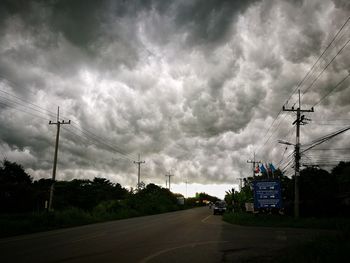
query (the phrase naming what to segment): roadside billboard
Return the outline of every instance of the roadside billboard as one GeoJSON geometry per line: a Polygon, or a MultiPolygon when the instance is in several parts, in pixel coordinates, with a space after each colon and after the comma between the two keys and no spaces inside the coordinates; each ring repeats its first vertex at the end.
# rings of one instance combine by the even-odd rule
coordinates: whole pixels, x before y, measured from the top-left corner
{"type": "Polygon", "coordinates": [[[184,197],[180,196],[182,197],[177,197],[177,204],[180,205],[184,205],[185,201],[184,197]]]}
{"type": "Polygon", "coordinates": [[[264,180],[262,181],[255,181],[253,182],[254,192],[254,207],[255,209],[266,208],[282,208],[282,204],[281,185],[279,180],[264,180]]]}

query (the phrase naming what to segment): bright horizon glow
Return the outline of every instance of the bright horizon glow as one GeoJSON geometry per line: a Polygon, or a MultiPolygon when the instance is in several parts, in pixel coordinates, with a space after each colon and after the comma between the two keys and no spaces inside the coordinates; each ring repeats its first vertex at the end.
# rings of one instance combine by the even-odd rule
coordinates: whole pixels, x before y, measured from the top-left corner
{"type": "MultiPolygon", "coordinates": [[[[178,184],[174,183],[175,184],[171,184],[171,191],[174,193],[178,193],[182,194],[185,198],[190,197],[195,197],[196,192],[200,193],[203,192],[208,194],[212,196],[215,196],[221,199],[224,199],[226,192],[227,191],[232,189],[233,188],[237,191],[239,187],[238,184],[205,184],[191,183],[193,184],[188,183],[187,186],[187,192],[186,189],[186,185],[187,184],[183,183],[178,184]]],[[[163,188],[166,185],[162,185],[163,188]]]]}

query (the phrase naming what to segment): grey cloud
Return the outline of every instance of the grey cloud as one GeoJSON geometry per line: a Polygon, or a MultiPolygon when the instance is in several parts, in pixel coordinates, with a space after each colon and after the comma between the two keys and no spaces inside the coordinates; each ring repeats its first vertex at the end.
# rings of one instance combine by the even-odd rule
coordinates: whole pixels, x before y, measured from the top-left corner
{"type": "Polygon", "coordinates": [[[63,0],[53,2],[52,9],[51,25],[55,31],[63,32],[66,38],[74,44],[81,47],[89,47],[95,40],[99,34],[101,23],[103,19],[102,13],[106,7],[105,1],[93,1],[79,0],[75,1],[63,0]]]}
{"type": "MultiPolygon", "coordinates": [[[[210,183],[232,183],[234,179],[251,173],[245,160],[265,142],[262,137],[285,101],[336,31],[346,14],[344,1],[194,1],[101,1],[96,5],[89,1],[43,1],[27,2],[22,6],[19,1],[6,3],[0,25],[2,36],[0,43],[0,64],[1,88],[53,112],[60,106],[63,118],[71,118],[75,123],[62,129],[59,153],[59,175],[61,179],[101,176],[132,186],[136,183],[136,168],[133,163],[106,145],[91,143],[76,127],[92,131],[97,135],[106,139],[107,144],[115,145],[135,158],[139,152],[147,162],[143,167],[143,181],[163,183],[165,172],[173,167],[180,181],[187,177],[191,182],[210,183]]],[[[1,106],[0,145],[7,156],[21,160],[36,178],[49,177],[51,173],[55,131],[55,126],[49,126],[46,121],[30,117],[22,112],[1,106]]],[[[349,66],[348,54],[344,52],[303,99],[306,108],[327,92],[346,73],[349,66]]],[[[338,88],[312,115],[325,117],[348,116],[347,84],[338,88]]],[[[258,157],[268,161],[279,161],[283,149],[275,143],[289,134],[293,117],[288,115],[265,146],[259,149],[258,157]]],[[[303,130],[303,140],[308,141],[325,132],[318,126],[314,131],[303,130]]],[[[339,137],[339,145],[344,141],[339,137]]]]}
{"type": "Polygon", "coordinates": [[[240,13],[244,12],[254,1],[229,1],[223,0],[217,1],[213,0],[207,1],[202,1],[196,0],[191,2],[186,1],[180,4],[177,11],[178,11],[175,21],[177,26],[188,33],[187,43],[191,44],[200,45],[214,43],[219,43],[225,39],[232,23],[240,13]]]}
{"type": "Polygon", "coordinates": [[[344,10],[350,10],[350,3],[346,0],[332,0],[335,5],[336,8],[344,10]]]}
{"type": "Polygon", "coordinates": [[[4,13],[8,16],[12,16],[16,15],[20,16],[27,25],[33,28],[43,23],[49,25],[52,29],[58,33],[63,33],[68,40],[81,47],[88,47],[91,42],[98,36],[99,27],[101,23],[100,11],[102,11],[106,1],[95,1],[85,0],[69,1],[65,0],[55,1],[44,1],[40,0],[36,1],[30,1],[12,0],[3,2],[4,13]]]}

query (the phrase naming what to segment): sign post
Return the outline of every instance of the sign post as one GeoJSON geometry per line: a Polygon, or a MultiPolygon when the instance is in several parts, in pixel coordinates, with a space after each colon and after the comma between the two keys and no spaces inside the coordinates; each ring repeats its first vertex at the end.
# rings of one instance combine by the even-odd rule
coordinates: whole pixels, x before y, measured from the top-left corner
{"type": "Polygon", "coordinates": [[[281,188],[280,181],[278,180],[264,180],[262,181],[255,181],[253,182],[254,192],[254,209],[267,208],[278,208],[278,209],[282,208],[282,201],[281,188]]]}

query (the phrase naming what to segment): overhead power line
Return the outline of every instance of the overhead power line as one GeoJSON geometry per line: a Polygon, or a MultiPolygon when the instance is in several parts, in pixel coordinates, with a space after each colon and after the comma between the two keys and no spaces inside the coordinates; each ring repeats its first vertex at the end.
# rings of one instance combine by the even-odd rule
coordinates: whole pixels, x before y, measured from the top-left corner
{"type": "Polygon", "coordinates": [[[112,149],[121,155],[125,157],[131,161],[136,161],[137,159],[137,158],[121,149],[119,146],[117,146],[110,141],[109,141],[105,138],[100,137],[102,136],[98,136],[92,132],[88,130],[83,128],[76,123],[74,122],[72,122],[72,126],[86,136],[99,143],[106,146],[111,149],[112,149]]]}
{"type": "Polygon", "coordinates": [[[298,84],[286,101],[289,101],[291,98],[306,80],[314,69],[320,60],[331,46],[336,39],[340,33],[344,28],[350,20],[350,15],[339,29],[328,45],[326,47],[317,59],[312,66],[308,71],[303,78],[298,84]]]}
{"type": "Polygon", "coordinates": [[[321,148],[317,149],[309,149],[312,151],[349,151],[350,149],[350,148],[321,148]]]}
{"type": "MultiPolygon", "coordinates": [[[[262,143],[256,151],[257,155],[259,154],[261,149],[263,149],[265,145],[269,142],[272,137],[278,130],[281,124],[284,119],[283,117],[277,124],[277,127],[271,133],[267,139],[262,143]]],[[[283,116],[279,114],[283,111],[281,110],[280,110],[276,117],[271,124],[262,138],[264,139],[267,135],[273,126],[279,116],[283,116]]]]}
{"type": "Polygon", "coordinates": [[[48,117],[53,116],[44,111],[34,107],[30,106],[27,105],[17,101],[9,99],[9,98],[4,97],[0,95],[0,100],[6,104],[6,102],[8,106],[12,108],[17,109],[18,106],[28,109],[37,113],[43,114],[44,115],[48,117]]]}
{"type": "MultiPolygon", "coordinates": [[[[1,80],[7,84],[7,85],[13,89],[15,88],[23,90],[24,89],[28,92],[35,96],[35,98],[38,94],[34,92],[30,89],[25,87],[26,86],[20,86],[15,83],[7,76],[3,75],[0,72],[0,80],[1,80]]],[[[55,107],[59,107],[59,105],[52,103],[55,107]]],[[[53,112],[54,116],[56,113],[51,111],[52,114],[53,112]]],[[[11,95],[14,96],[16,95],[11,95]]]]}
{"type": "Polygon", "coordinates": [[[331,60],[323,69],[311,83],[303,92],[302,95],[302,98],[306,92],[313,87],[314,84],[324,72],[328,67],[342,51],[347,45],[350,41],[350,38],[342,47],[337,53],[331,60]]]}
{"type": "Polygon", "coordinates": [[[349,73],[340,81],[327,93],[316,103],[312,106],[314,107],[319,104],[327,97],[346,80],[350,75],[350,73],[349,73]]]}
{"type": "Polygon", "coordinates": [[[5,101],[5,102],[0,100],[0,104],[13,109],[30,115],[37,118],[47,121],[49,121],[49,118],[46,118],[44,117],[31,112],[27,111],[23,109],[17,108],[16,106],[12,105],[5,101]]]}
{"type": "MultiPolygon", "coordinates": [[[[49,121],[49,116],[52,116],[46,112],[40,110],[26,105],[10,99],[4,98],[0,96],[0,105],[3,105],[24,113],[28,114],[34,117],[47,121],[49,121]],[[39,113],[44,115],[45,116],[41,116],[37,114],[36,113],[39,113]],[[23,108],[18,108],[18,106],[24,107],[23,108]],[[27,109],[32,110],[30,111],[26,110],[24,109],[27,109]],[[35,113],[32,112],[31,111],[34,111],[35,113]]],[[[114,145],[110,142],[106,142],[105,139],[103,139],[89,131],[80,127],[76,125],[72,125],[72,127],[77,129],[84,134],[85,137],[90,139],[90,141],[93,140],[93,144],[97,146],[102,146],[102,145],[126,157],[126,159],[130,161],[133,161],[137,158],[135,158],[123,151],[118,147],[114,145]]],[[[37,106],[37,105],[31,103],[32,105],[37,106]]],[[[74,124],[73,121],[72,124],[74,124]]],[[[72,133],[72,131],[69,132],[72,133]]]]}
{"type": "MultiPolygon", "coordinates": [[[[350,15],[339,29],[330,42],[323,51],[302,79],[298,84],[286,101],[285,105],[291,98],[295,93],[310,76],[311,73],[319,62],[321,58],[322,58],[332,45],[339,35],[343,30],[350,20],[350,15]]],[[[332,59],[313,81],[309,87],[303,92],[303,95],[307,92],[322,74],[340,53],[345,47],[349,42],[350,40],[348,40],[332,59]]],[[[268,134],[270,130],[271,130],[277,119],[280,115],[282,111],[283,110],[280,110],[271,124],[267,130],[263,137],[264,139],[268,134]]],[[[263,145],[258,148],[257,153],[259,153],[260,149],[265,146],[267,142],[271,139],[272,135],[270,135],[270,137],[265,141],[263,145]]]]}
{"type": "MultiPolygon", "coordinates": [[[[44,112],[48,115],[52,117],[56,116],[55,115],[55,113],[44,108],[38,105],[34,104],[29,101],[19,97],[6,91],[2,90],[0,90],[0,92],[21,101],[30,105],[36,108],[37,108],[43,112],[44,112]]],[[[11,100],[19,104],[24,105],[20,103],[13,100],[11,100]]],[[[5,98],[10,100],[11,99],[2,96],[0,97],[5,98]]],[[[36,110],[37,112],[37,109],[35,109],[36,110]]]]}
{"type": "MultiPolygon", "coordinates": [[[[28,114],[34,117],[39,118],[46,121],[49,121],[49,117],[54,117],[56,116],[53,112],[46,109],[27,100],[25,100],[6,91],[0,90],[0,92],[9,96],[18,99],[16,100],[6,97],[0,95],[0,105],[3,105],[24,113],[28,114]],[[42,116],[37,114],[42,114],[42,116]]],[[[81,127],[78,123],[72,122],[72,127],[78,129],[86,137],[93,140],[96,146],[102,145],[116,152],[125,157],[129,160],[132,161],[136,160],[136,157],[126,152],[119,147],[107,140],[107,139],[97,135],[90,131],[81,127]]]]}
{"type": "Polygon", "coordinates": [[[303,153],[320,144],[325,142],[338,135],[345,132],[350,129],[350,125],[349,127],[344,128],[327,135],[313,141],[305,145],[308,147],[304,149],[300,152],[303,153]]]}

